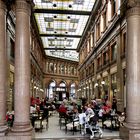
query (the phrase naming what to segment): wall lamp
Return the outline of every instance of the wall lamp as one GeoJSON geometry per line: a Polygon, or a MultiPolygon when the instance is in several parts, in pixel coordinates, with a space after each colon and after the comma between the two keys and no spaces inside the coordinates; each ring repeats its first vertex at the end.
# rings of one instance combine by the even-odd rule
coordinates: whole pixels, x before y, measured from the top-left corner
{"type": "Polygon", "coordinates": [[[94,88],[98,87],[98,83],[95,83],[94,88]]]}
{"type": "Polygon", "coordinates": [[[104,85],[105,83],[105,81],[102,81],[101,84],[104,85]]]}

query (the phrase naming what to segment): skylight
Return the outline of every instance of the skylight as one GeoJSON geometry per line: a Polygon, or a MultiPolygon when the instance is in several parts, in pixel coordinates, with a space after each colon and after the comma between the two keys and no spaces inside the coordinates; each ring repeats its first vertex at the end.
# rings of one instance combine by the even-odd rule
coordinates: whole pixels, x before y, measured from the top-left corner
{"type": "Polygon", "coordinates": [[[71,60],[78,61],[78,54],[76,51],[79,42],[81,38],[84,31],[86,25],[91,14],[92,9],[94,5],[95,0],[34,0],[35,6],[34,14],[39,29],[40,37],[41,37],[46,55],[58,57],[71,60]]]}

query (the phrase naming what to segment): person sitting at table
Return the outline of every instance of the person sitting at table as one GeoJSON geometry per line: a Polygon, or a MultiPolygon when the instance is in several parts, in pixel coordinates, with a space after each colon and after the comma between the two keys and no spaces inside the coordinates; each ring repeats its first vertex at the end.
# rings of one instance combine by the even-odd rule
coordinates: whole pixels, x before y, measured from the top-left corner
{"type": "Polygon", "coordinates": [[[43,115],[43,119],[48,119],[49,113],[49,108],[45,105],[44,104],[43,115]]]}
{"type": "Polygon", "coordinates": [[[110,114],[111,110],[111,105],[110,107],[109,102],[105,102],[105,104],[104,102],[102,108],[104,111],[103,115],[104,114],[110,114]]]}
{"type": "Polygon", "coordinates": [[[65,103],[62,103],[59,108],[58,111],[59,113],[63,113],[66,114],[67,113],[67,109],[64,104],[65,103]]]}
{"type": "Polygon", "coordinates": [[[103,111],[102,122],[103,125],[104,123],[107,119],[111,117],[111,107],[107,101],[105,104],[104,102],[102,107],[103,111]]]}
{"type": "Polygon", "coordinates": [[[30,108],[30,112],[31,114],[36,112],[36,109],[34,105],[31,105],[30,108]]]}
{"type": "Polygon", "coordinates": [[[94,111],[93,110],[90,106],[91,105],[87,104],[84,106],[85,112],[85,113],[87,116],[90,115],[95,115],[94,111]]]}
{"type": "Polygon", "coordinates": [[[115,113],[117,112],[117,100],[115,96],[113,96],[112,103],[112,110],[116,112],[115,113]]]}

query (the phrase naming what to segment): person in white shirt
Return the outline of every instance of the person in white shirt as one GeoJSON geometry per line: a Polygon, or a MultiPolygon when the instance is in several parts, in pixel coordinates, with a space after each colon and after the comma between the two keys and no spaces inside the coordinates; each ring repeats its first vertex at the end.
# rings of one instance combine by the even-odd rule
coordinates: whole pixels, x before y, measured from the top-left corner
{"type": "Polygon", "coordinates": [[[36,112],[36,108],[32,105],[30,107],[30,112],[31,114],[36,112]]]}

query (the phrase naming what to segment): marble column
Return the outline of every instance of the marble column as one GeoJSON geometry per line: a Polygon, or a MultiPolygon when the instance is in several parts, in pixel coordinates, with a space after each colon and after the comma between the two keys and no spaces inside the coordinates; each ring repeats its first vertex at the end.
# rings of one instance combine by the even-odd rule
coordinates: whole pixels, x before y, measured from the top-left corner
{"type": "Polygon", "coordinates": [[[3,1],[1,0],[0,1],[0,83],[1,81],[0,88],[0,136],[3,135],[5,135],[7,129],[5,117],[6,115],[6,92],[8,87],[6,87],[7,85],[7,80],[6,76],[7,68],[6,59],[7,61],[6,46],[6,7],[3,1]]]}
{"type": "Polygon", "coordinates": [[[140,96],[140,1],[138,0],[128,0],[128,1],[127,20],[127,57],[126,61],[127,67],[127,71],[126,90],[127,97],[126,102],[126,116],[127,114],[126,122],[126,126],[129,130],[129,140],[139,140],[140,138],[140,96]]]}
{"type": "Polygon", "coordinates": [[[14,104],[15,118],[13,127],[11,131],[16,134],[25,133],[26,132],[30,134],[32,129],[30,125],[30,72],[31,74],[30,65],[30,22],[31,6],[30,1],[24,0],[17,0],[16,3],[16,29],[15,56],[15,89],[14,104]]]}

